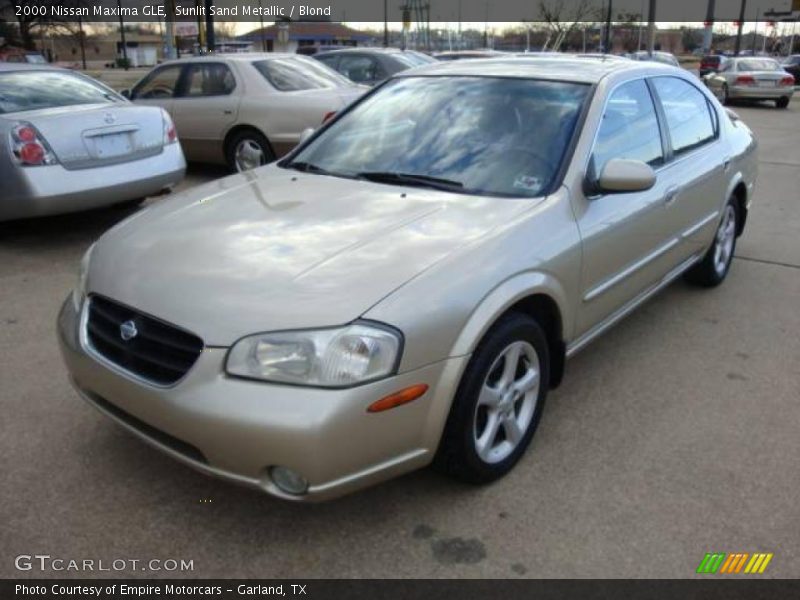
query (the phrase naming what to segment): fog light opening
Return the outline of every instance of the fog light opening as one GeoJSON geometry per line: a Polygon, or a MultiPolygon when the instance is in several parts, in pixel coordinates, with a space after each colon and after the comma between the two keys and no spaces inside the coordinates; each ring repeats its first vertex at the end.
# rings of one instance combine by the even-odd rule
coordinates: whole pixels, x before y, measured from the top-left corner
{"type": "Polygon", "coordinates": [[[306,493],[308,489],[308,481],[298,473],[284,466],[274,466],[269,469],[270,477],[275,485],[282,491],[288,494],[295,495],[302,495],[306,493]]]}

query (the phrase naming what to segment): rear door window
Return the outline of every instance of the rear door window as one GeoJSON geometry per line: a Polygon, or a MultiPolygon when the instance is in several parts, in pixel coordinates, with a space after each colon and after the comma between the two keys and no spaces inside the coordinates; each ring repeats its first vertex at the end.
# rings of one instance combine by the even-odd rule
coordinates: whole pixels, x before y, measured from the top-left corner
{"type": "Polygon", "coordinates": [[[186,81],[182,95],[189,97],[202,97],[228,95],[233,91],[236,85],[234,75],[227,65],[220,63],[196,63],[189,65],[186,81]]]}
{"type": "Polygon", "coordinates": [[[672,144],[672,150],[676,156],[688,152],[713,140],[716,136],[716,127],[712,114],[712,110],[708,101],[702,92],[686,81],[675,77],[655,77],[652,81],[665,115],[667,128],[672,144]]]}

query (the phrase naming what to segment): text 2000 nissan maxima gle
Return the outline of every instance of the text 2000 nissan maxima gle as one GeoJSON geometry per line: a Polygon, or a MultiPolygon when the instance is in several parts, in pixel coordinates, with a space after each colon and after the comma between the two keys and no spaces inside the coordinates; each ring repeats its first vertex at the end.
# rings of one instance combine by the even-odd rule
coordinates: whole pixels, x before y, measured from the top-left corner
{"type": "Polygon", "coordinates": [[[465,481],[486,482],[508,473],[531,442],[548,390],[561,380],[565,359],[681,273],[703,286],[718,285],[725,277],[755,189],[755,144],[750,131],[691,76],[674,67],[618,60],[555,58],[519,58],[439,64],[391,79],[337,117],[283,161],[195,188],[140,212],[103,235],[83,258],[78,284],[58,317],[63,354],[77,390],[96,408],[163,451],[203,471],[297,500],[329,498],[431,463],[465,481]]]}

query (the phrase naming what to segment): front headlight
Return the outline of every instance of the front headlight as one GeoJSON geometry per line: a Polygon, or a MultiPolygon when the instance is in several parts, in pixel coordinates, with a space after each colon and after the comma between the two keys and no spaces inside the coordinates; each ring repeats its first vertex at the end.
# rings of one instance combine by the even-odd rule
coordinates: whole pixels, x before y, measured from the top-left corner
{"type": "Polygon", "coordinates": [[[80,262],[77,281],[72,293],[72,300],[76,313],[80,311],[84,297],[86,293],[86,288],[89,266],[92,252],[95,246],[94,242],[87,250],[83,256],[80,262]]]}
{"type": "Polygon", "coordinates": [[[282,332],[258,334],[240,340],[230,349],[225,370],[232,375],[281,383],[325,387],[348,387],[383,378],[395,372],[399,361],[402,342],[401,334],[389,327],[363,322],[358,322],[341,328],[282,332]]]}

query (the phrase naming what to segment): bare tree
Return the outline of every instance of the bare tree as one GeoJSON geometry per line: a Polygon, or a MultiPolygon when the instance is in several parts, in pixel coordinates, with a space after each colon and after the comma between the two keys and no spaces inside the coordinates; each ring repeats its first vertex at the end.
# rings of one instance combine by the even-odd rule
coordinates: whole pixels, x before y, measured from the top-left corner
{"type": "Polygon", "coordinates": [[[571,38],[573,33],[578,29],[579,23],[583,22],[587,23],[596,20],[599,15],[598,10],[593,0],[539,0],[538,11],[543,26],[549,35],[550,43],[549,49],[558,51],[565,40],[571,38]]]}
{"type": "MultiPolygon", "coordinates": [[[[4,18],[9,22],[15,22],[21,44],[27,50],[36,50],[35,36],[51,35],[57,33],[73,35],[77,23],[49,15],[43,16],[36,15],[36,10],[30,11],[23,10],[27,7],[35,9],[42,6],[49,7],[51,3],[33,0],[0,0],[0,18],[4,18]],[[18,15],[15,6],[22,7],[18,15]]],[[[64,0],[59,4],[64,7],[72,7],[85,6],[89,4],[89,0],[64,0]]]]}

